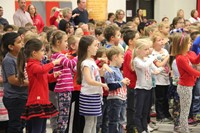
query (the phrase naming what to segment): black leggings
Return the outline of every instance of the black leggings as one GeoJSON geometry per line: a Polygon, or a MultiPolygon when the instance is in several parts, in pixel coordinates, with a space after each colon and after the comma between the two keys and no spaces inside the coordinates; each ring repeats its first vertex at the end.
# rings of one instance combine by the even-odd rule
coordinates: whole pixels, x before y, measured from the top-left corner
{"type": "Polygon", "coordinates": [[[46,123],[47,119],[45,118],[33,117],[35,118],[31,118],[28,122],[30,126],[28,128],[30,129],[28,129],[30,133],[45,133],[46,131],[46,123]]]}

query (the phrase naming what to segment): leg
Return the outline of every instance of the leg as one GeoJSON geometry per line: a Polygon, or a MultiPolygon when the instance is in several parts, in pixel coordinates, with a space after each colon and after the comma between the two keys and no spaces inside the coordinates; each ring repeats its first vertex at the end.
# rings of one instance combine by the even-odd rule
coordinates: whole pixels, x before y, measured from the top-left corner
{"type": "Polygon", "coordinates": [[[85,116],[85,125],[83,133],[95,133],[96,132],[96,128],[95,117],[97,116],[85,116]],[[91,132],[94,130],[95,130],[95,132],[91,132]]]}
{"type": "Polygon", "coordinates": [[[184,132],[188,133],[189,132],[188,123],[188,117],[191,103],[192,97],[192,87],[187,87],[178,85],[178,86],[177,90],[180,97],[180,105],[181,109],[180,118],[180,123],[181,131],[184,132]]]}
{"type": "Polygon", "coordinates": [[[22,121],[20,117],[22,113],[23,111],[24,113],[25,103],[26,105],[26,100],[17,98],[5,98],[4,96],[3,101],[3,102],[8,112],[9,119],[8,124],[8,133],[22,133],[23,131],[24,126],[25,128],[25,123],[22,123],[22,121]]]}
{"type": "Polygon", "coordinates": [[[109,120],[108,115],[108,106],[107,97],[104,97],[103,100],[104,104],[102,108],[103,111],[102,112],[103,119],[102,120],[102,133],[108,133],[108,118],[109,120]]]}
{"type": "Polygon", "coordinates": [[[194,93],[193,94],[193,98],[192,103],[193,101],[193,106],[191,107],[192,109],[192,115],[195,116],[198,114],[200,114],[200,78],[198,78],[196,82],[196,84],[193,89],[194,93]]]}
{"type": "Polygon", "coordinates": [[[127,88],[127,133],[133,133],[134,127],[134,120],[133,122],[134,116],[134,89],[131,89],[127,88]]]}
{"type": "Polygon", "coordinates": [[[35,117],[30,119],[32,129],[31,133],[45,133],[46,127],[46,120],[48,120],[44,118],[43,120],[43,118],[35,117]]]}

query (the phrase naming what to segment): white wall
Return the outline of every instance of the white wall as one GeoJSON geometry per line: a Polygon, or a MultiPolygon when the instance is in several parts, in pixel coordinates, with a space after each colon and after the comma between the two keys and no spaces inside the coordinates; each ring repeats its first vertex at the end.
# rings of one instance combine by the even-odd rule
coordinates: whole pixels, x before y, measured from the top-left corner
{"type": "Polygon", "coordinates": [[[155,0],[154,7],[154,18],[159,22],[160,22],[162,18],[166,16],[169,17],[171,23],[173,19],[176,16],[177,12],[179,9],[183,9],[185,14],[185,19],[191,18],[190,17],[190,13],[192,9],[196,9],[196,0],[155,0]]]}
{"type": "Polygon", "coordinates": [[[7,19],[11,25],[12,23],[13,25],[13,15],[15,11],[15,0],[0,0],[0,6],[2,6],[4,11],[3,17],[7,19]]]}

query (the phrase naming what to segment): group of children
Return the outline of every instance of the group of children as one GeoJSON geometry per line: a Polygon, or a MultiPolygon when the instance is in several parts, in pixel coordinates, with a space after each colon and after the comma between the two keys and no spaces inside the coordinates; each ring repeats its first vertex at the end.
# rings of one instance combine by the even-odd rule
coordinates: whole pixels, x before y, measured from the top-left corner
{"type": "MultiPolygon", "coordinates": [[[[78,133],[82,132],[87,133],[97,133],[101,131],[103,133],[120,133],[126,129],[128,133],[138,132],[141,133],[146,133],[158,128],[155,122],[150,119],[150,114],[152,110],[152,106],[155,106],[156,112],[156,120],[159,122],[172,122],[174,119],[174,131],[187,133],[190,132],[188,126],[188,119],[192,98],[192,91],[195,84],[196,80],[200,76],[200,72],[194,69],[192,65],[200,63],[200,57],[197,52],[198,52],[199,37],[192,37],[194,41],[194,45],[191,49],[191,40],[189,34],[193,35],[194,31],[191,34],[180,22],[185,21],[181,18],[177,17],[173,19],[173,28],[170,32],[170,27],[169,22],[162,22],[158,24],[150,22],[142,28],[138,26],[138,31],[135,30],[134,24],[130,22],[120,28],[115,24],[111,24],[107,26],[103,25],[83,24],[77,30],[75,35],[71,35],[56,29],[48,29],[45,33],[35,34],[23,27],[19,28],[18,33],[14,32],[8,32],[3,35],[1,41],[1,63],[2,79],[4,94],[3,99],[3,103],[8,112],[9,121],[8,123],[7,132],[13,132],[22,133],[25,125],[29,133],[44,133],[46,129],[46,122],[49,117],[53,133],[62,133],[69,132],[78,133]],[[172,114],[169,110],[169,98],[173,99],[172,114]],[[189,50],[194,49],[195,53],[189,50]],[[151,124],[151,128],[147,127],[151,124]]],[[[198,83],[195,88],[198,89],[198,83]]]]}

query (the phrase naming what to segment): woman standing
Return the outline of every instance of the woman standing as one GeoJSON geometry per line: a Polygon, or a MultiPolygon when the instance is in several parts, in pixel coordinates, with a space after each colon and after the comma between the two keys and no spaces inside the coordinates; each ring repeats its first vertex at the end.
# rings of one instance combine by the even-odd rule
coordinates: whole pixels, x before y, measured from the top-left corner
{"type": "Polygon", "coordinates": [[[117,10],[115,14],[116,16],[115,15],[116,18],[115,23],[120,27],[121,27],[125,24],[127,23],[124,21],[123,21],[125,14],[126,13],[122,10],[120,9],[118,10],[117,10]]]}
{"type": "Polygon", "coordinates": [[[28,7],[28,11],[30,15],[33,22],[33,25],[37,27],[38,32],[41,33],[42,31],[44,26],[44,22],[40,14],[37,13],[36,8],[34,5],[29,5],[28,7]]]}

